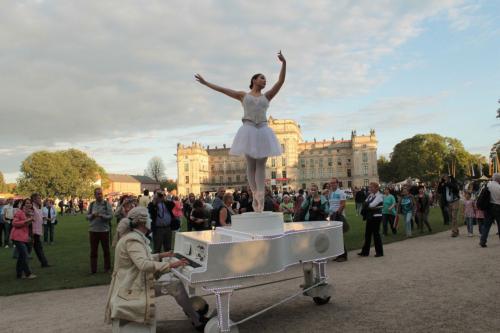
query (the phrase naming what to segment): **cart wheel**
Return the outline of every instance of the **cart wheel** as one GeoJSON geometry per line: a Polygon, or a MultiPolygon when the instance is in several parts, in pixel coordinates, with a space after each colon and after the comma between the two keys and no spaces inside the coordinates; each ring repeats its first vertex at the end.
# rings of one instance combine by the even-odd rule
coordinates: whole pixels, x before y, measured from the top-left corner
{"type": "Polygon", "coordinates": [[[322,305],[326,304],[330,301],[331,297],[332,296],[327,296],[329,297],[313,297],[313,301],[318,305],[322,305]]]}
{"type": "MultiPolygon", "coordinates": [[[[204,333],[219,333],[221,332],[218,325],[218,318],[216,317],[212,317],[207,323],[204,329],[204,333]]],[[[239,330],[237,326],[232,326],[229,332],[232,333],[239,333],[239,330]]]]}

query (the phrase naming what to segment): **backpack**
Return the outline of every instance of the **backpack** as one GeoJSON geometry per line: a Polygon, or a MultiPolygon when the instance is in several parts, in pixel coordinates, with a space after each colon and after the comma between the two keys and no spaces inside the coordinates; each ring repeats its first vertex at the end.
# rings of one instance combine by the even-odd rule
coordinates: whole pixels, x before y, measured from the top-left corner
{"type": "Polygon", "coordinates": [[[486,211],[490,207],[491,195],[491,194],[486,184],[481,190],[478,197],[476,201],[476,206],[481,210],[486,211]]]}

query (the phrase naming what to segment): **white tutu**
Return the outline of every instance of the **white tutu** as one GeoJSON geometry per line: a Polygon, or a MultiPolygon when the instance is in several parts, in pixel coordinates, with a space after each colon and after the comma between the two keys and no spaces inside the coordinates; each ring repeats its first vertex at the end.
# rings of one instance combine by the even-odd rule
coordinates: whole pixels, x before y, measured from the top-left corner
{"type": "Polygon", "coordinates": [[[266,123],[260,124],[257,127],[253,124],[245,121],[239,129],[233,141],[229,154],[234,155],[247,155],[253,158],[258,159],[271,156],[278,156],[282,154],[281,146],[275,134],[272,129],[268,127],[266,123]]]}

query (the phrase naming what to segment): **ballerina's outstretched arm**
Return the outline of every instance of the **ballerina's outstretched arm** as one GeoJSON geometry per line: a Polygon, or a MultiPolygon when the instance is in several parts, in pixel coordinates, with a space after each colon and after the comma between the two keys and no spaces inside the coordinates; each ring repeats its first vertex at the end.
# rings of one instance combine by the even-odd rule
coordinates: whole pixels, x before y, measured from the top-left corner
{"type": "Polygon", "coordinates": [[[207,81],[199,74],[195,74],[195,79],[200,83],[214,90],[222,93],[237,100],[242,101],[243,98],[245,94],[245,92],[241,91],[237,91],[230,89],[218,86],[207,81]]]}
{"type": "Polygon", "coordinates": [[[278,53],[278,58],[281,62],[282,64],[280,73],[278,81],[277,81],[271,89],[267,92],[265,94],[268,100],[271,100],[279,91],[284,83],[286,74],[286,61],[280,50],[278,53]]]}

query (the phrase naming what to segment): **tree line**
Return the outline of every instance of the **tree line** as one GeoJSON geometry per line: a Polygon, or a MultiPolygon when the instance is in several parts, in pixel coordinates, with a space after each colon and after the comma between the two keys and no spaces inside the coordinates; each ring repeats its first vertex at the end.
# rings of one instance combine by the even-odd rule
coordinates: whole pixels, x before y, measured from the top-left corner
{"type": "Polygon", "coordinates": [[[416,178],[425,181],[436,181],[441,175],[445,173],[454,175],[457,179],[478,178],[482,175],[489,175],[488,164],[486,158],[478,154],[472,154],[466,151],[460,140],[448,137],[444,137],[438,134],[418,134],[402,141],[395,146],[390,156],[390,160],[382,156],[378,160],[378,171],[380,180],[386,182],[392,182],[404,180],[409,177],[416,178]]]}

